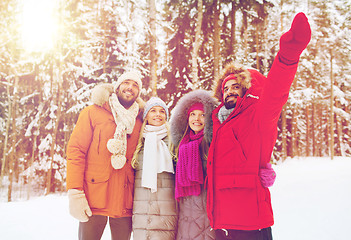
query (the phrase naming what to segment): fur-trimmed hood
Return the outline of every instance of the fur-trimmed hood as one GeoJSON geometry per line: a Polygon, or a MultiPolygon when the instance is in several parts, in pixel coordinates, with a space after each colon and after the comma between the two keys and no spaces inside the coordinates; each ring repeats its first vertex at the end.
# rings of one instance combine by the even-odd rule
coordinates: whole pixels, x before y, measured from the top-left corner
{"type": "MultiPolygon", "coordinates": [[[[91,98],[91,102],[101,107],[103,107],[104,104],[109,101],[109,98],[114,91],[114,85],[110,83],[102,83],[95,86],[92,91],[91,98]]],[[[136,100],[139,106],[140,111],[141,110],[143,109],[145,104],[143,100],[139,97],[136,100]]]]}
{"type": "Polygon", "coordinates": [[[223,81],[228,75],[233,74],[236,76],[238,82],[241,86],[245,88],[245,91],[250,89],[250,94],[257,96],[259,96],[266,77],[264,76],[256,70],[252,69],[247,69],[240,64],[233,62],[229,62],[224,68],[218,78],[214,80],[213,87],[213,95],[218,101],[223,102],[222,85],[223,81]]]}
{"type": "Polygon", "coordinates": [[[187,118],[187,113],[189,108],[195,103],[199,102],[203,104],[205,113],[205,121],[204,136],[209,143],[211,142],[212,138],[212,124],[211,115],[213,110],[218,106],[218,102],[211,95],[211,91],[201,90],[195,90],[188,93],[183,96],[177,103],[174,109],[173,109],[170,121],[171,136],[171,140],[174,145],[177,146],[179,145],[180,141],[183,136],[188,124],[187,118]]]}

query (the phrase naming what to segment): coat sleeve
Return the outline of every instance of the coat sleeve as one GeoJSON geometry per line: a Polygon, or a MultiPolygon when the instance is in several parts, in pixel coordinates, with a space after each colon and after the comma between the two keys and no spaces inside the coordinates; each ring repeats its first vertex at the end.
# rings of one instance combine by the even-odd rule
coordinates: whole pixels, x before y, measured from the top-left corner
{"type": "Polygon", "coordinates": [[[92,140],[93,134],[93,127],[91,123],[91,119],[89,107],[83,110],[80,114],[78,120],[69,140],[67,147],[67,175],[66,179],[67,183],[67,189],[71,189],[74,188],[79,189],[83,189],[84,171],[85,173],[86,156],[90,146],[92,140]]]}
{"type": "Polygon", "coordinates": [[[281,62],[278,57],[276,57],[264,85],[261,96],[259,109],[260,113],[259,115],[261,128],[265,130],[271,131],[272,129],[277,127],[277,123],[281,112],[284,105],[287,102],[291,85],[294,79],[297,69],[298,64],[290,65],[286,65],[281,62]]]}
{"type": "Polygon", "coordinates": [[[276,57],[264,85],[259,103],[258,110],[259,111],[258,118],[259,127],[261,142],[261,153],[260,164],[261,168],[265,168],[267,163],[270,161],[272,153],[277,137],[277,123],[284,105],[288,99],[290,88],[295,76],[298,64],[290,65],[288,66],[284,64],[276,57]]]}

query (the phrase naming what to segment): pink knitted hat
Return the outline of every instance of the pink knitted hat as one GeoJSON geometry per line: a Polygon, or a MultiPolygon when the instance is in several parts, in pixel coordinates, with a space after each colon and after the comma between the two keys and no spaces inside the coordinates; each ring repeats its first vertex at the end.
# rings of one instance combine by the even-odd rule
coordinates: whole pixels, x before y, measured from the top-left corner
{"type": "Polygon", "coordinates": [[[204,107],[202,103],[198,102],[196,103],[195,103],[189,108],[187,112],[187,116],[189,117],[190,113],[195,110],[200,110],[204,112],[204,107]]]}

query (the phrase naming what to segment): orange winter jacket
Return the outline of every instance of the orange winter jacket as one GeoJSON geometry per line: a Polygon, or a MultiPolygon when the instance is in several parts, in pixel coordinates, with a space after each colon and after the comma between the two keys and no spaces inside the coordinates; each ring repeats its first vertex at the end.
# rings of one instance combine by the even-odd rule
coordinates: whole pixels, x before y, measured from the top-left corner
{"type": "Polygon", "coordinates": [[[137,117],[133,132],[127,135],[127,161],[123,168],[117,170],[112,167],[111,162],[111,154],[107,148],[107,141],[113,137],[116,127],[116,125],[107,100],[109,95],[113,90],[112,84],[104,84],[96,87],[93,91],[94,99],[92,99],[94,104],[83,109],[80,114],[67,146],[67,189],[80,189],[84,190],[89,205],[94,215],[100,215],[109,216],[114,218],[132,216],[132,212],[134,181],[134,171],[131,165],[131,160],[137,144],[142,123],[141,116],[141,112],[137,117]]]}

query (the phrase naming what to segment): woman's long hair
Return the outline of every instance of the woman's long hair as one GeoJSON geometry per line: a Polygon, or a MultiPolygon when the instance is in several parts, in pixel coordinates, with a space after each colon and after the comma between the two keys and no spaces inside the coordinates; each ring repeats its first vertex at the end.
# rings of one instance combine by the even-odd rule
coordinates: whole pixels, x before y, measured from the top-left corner
{"type": "Polygon", "coordinates": [[[147,126],[147,121],[146,118],[143,122],[143,123],[140,130],[138,142],[137,146],[132,158],[131,165],[135,170],[139,163],[138,160],[138,155],[144,144],[144,139],[143,134],[146,124],[147,126]]]}

